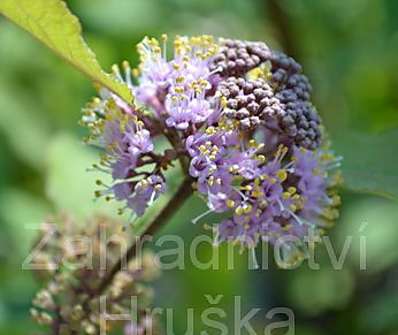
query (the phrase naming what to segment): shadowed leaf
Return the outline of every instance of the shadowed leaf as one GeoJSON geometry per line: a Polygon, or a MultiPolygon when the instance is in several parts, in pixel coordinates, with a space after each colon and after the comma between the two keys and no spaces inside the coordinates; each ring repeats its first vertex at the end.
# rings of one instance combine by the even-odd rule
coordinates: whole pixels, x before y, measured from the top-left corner
{"type": "Polygon", "coordinates": [[[384,133],[375,135],[368,135],[349,132],[340,136],[333,136],[336,152],[344,157],[342,169],[346,187],[351,190],[359,192],[369,193],[386,197],[392,199],[398,199],[398,157],[396,153],[396,145],[398,142],[398,131],[395,130],[384,133]]]}

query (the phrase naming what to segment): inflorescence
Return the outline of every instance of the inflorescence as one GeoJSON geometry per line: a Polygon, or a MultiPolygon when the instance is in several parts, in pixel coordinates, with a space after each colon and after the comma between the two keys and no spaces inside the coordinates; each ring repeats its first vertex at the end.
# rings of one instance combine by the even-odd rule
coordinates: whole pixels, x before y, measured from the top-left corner
{"type": "Polygon", "coordinates": [[[340,199],[335,190],[341,179],[337,170],[340,161],[329,149],[319,115],[311,102],[311,86],[300,65],[293,59],[268,47],[266,43],[219,39],[210,36],[188,37],[175,37],[172,56],[168,55],[166,34],[161,41],[146,37],[138,46],[140,65],[132,70],[128,62],[123,62],[123,69],[113,66],[114,75],[129,86],[136,99],[132,105],[104,88],[99,91],[99,97],[90,102],[84,110],[83,123],[92,130],[88,140],[105,149],[100,163],[94,167],[110,174],[113,181],[110,185],[97,181],[102,188],[96,195],[123,201],[126,206],[120,210],[130,209],[139,217],[166,189],[165,171],[177,160],[181,161],[184,172],[194,180],[193,185],[206,201],[210,212],[226,213],[228,218],[215,225],[216,242],[233,241],[252,248],[260,241],[274,242],[280,237],[292,235],[301,239],[311,231],[320,234],[337,218],[340,199]],[[154,144],[155,139],[162,137],[170,143],[170,149],[159,151],[154,144]]]}
{"type": "Polygon", "coordinates": [[[141,257],[133,258],[121,269],[117,272],[109,286],[102,292],[96,291],[105,271],[116,263],[122,251],[131,241],[131,236],[125,232],[121,232],[119,222],[106,217],[91,217],[83,226],[69,216],[63,215],[54,220],[50,220],[43,224],[39,240],[40,251],[35,251],[31,265],[34,269],[39,281],[44,284],[33,300],[32,316],[37,323],[51,327],[56,334],[98,334],[110,330],[126,327],[126,334],[135,334],[128,331],[130,329],[156,329],[158,320],[149,312],[153,297],[153,289],[147,284],[159,275],[159,269],[155,256],[148,251],[144,251],[141,257]],[[129,323],[104,317],[104,315],[125,314],[129,315],[132,311],[137,316],[129,323]],[[136,310],[131,311],[131,297],[137,297],[136,310]],[[46,242],[43,248],[42,241],[46,242]]]}

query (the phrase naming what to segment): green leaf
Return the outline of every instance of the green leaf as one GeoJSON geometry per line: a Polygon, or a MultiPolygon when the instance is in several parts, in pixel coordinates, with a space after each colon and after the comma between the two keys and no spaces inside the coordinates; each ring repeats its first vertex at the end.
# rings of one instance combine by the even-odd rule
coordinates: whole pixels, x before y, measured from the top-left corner
{"type": "Polygon", "coordinates": [[[340,252],[349,235],[352,239],[352,243],[348,255],[348,259],[355,270],[360,268],[361,253],[366,252],[366,273],[371,274],[377,272],[384,271],[398,262],[398,250],[396,247],[396,242],[398,238],[398,231],[396,228],[396,219],[398,216],[398,207],[394,201],[388,201],[375,197],[361,197],[342,212],[343,214],[337,233],[337,240],[339,243],[336,249],[340,252]],[[361,248],[361,237],[365,243],[361,248]]]}
{"type": "Polygon", "coordinates": [[[97,172],[87,172],[87,168],[98,162],[98,158],[96,152],[82,143],[71,135],[66,133],[62,133],[52,138],[48,150],[47,162],[46,191],[48,197],[54,205],[57,211],[65,211],[72,214],[79,219],[87,218],[96,213],[113,216],[117,215],[118,203],[108,203],[102,198],[95,201],[94,192],[98,187],[95,180],[100,179],[107,183],[109,181],[103,173],[97,172]]]}
{"type": "Polygon", "coordinates": [[[21,93],[18,95],[13,87],[0,80],[0,130],[5,136],[9,145],[10,145],[15,153],[21,159],[25,162],[39,169],[43,167],[43,150],[48,146],[48,139],[50,131],[46,120],[40,119],[38,117],[37,107],[29,96],[26,96],[21,93]],[[9,125],[18,125],[18,131],[15,131],[15,127],[9,125]],[[24,134],[24,140],[21,139],[21,134],[24,134]]]}
{"type": "Polygon", "coordinates": [[[348,189],[353,191],[373,194],[393,199],[398,199],[398,158],[396,146],[398,142],[398,129],[380,134],[374,135],[347,132],[338,136],[333,136],[336,153],[343,156],[342,168],[345,184],[348,189]]]}
{"type": "Polygon", "coordinates": [[[344,307],[349,301],[353,292],[354,286],[354,279],[350,270],[344,269],[337,271],[330,267],[328,267],[324,263],[318,271],[313,271],[308,269],[302,268],[296,271],[288,287],[289,294],[292,304],[294,304],[305,314],[314,316],[322,313],[329,309],[338,309],[344,307]]]}
{"type": "Polygon", "coordinates": [[[127,102],[132,102],[133,97],[128,87],[115,79],[110,75],[102,70],[94,54],[85,42],[82,36],[82,29],[77,17],[70,12],[64,2],[60,0],[0,0],[0,13],[29,32],[65,60],[92,79],[96,83],[105,87],[117,94],[127,102]]]}
{"type": "Polygon", "coordinates": [[[0,194],[0,209],[2,224],[0,251],[0,257],[5,254],[11,262],[21,262],[20,256],[24,257],[27,255],[38,232],[37,230],[50,212],[50,208],[49,204],[35,194],[31,194],[23,190],[13,187],[3,188],[0,194]],[[11,255],[7,248],[13,245],[13,251],[11,255]],[[2,238],[8,236],[7,240],[2,238]],[[4,234],[4,230],[9,233],[4,234]]]}

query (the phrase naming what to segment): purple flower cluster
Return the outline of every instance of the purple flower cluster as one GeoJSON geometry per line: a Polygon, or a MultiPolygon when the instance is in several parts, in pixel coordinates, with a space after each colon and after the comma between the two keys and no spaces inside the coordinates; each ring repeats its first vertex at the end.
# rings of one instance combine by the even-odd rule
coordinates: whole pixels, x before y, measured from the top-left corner
{"type": "Polygon", "coordinates": [[[92,126],[98,133],[96,137],[97,143],[106,150],[106,154],[102,158],[100,165],[94,167],[110,174],[113,180],[111,185],[107,185],[98,179],[97,184],[106,188],[96,192],[96,196],[106,196],[107,200],[114,198],[119,201],[125,202],[125,208],[131,208],[137,216],[142,216],[146,208],[152,204],[166,189],[165,181],[160,169],[156,166],[150,170],[144,167],[157,162],[158,157],[154,152],[154,146],[151,137],[150,131],[146,129],[143,122],[139,120],[134,114],[123,113],[121,109],[115,104],[107,103],[105,118],[96,121],[92,126]]]}
{"type": "MultiPolygon", "coordinates": [[[[212,87],[208,80],[211,75],[209,68],[210,57],[215,53],[216,48],[211,37],[194,38],[180,37],[174,41],[175,51],[175,58],[168,62],[165,55],[166,49],[165,46],[163,56],[158,40],[145,38],[138,46],[141,59],[141,69],[140,84],[134,90],[139,101],[152,107],[158,117],[164,120],[167,127],[185,130],[191,125],[203,123],[214,111],[211,102],[205,95],[212,87]]],[[[164,35],[163,40],[167,41],[164,35]]]]}
{"type": "Polygon", "coordinates": [[[210,212],[225,213],[228,218],[214,226],[216,242],[233,241],[252,248],[260,241],[275,242],[278,238],[289,235],[302,239],[311,231],[319,234],[338,217],[339,198],[335,189],[339,179],[333,171],[340,164],[327,147],[320,119],[310,100],[311,87],[300,66],[292,59],[269,48],[264,43],[215,39],[208,35],[196,37],[177,37],[174,41],[174,56],[167,59],[167,36],[162,36],[163,46],[158,40],[146,38],[138,45],[141,62],[137,69],[131,69],[128,63],[124,63],[125,76],[117,67],[113,70],[116,76],[130,87],[136,98],[136,105],[130,105],[111,93],[104,90],[85,110],[83,120],[92,130],[91,137],[105,149],[106,154],[99,167],[104,168],[112,175],[114,183],[99,193],[121,200],[138,215],[142,215],[147,207],[165,190],[165,178],[163,173],[176,159],[180,160],[185,174],[191,177],[197,190],[206,200],[210,212]],[[158,137],[167,140],[172,148],[157,154],[152,141],[158,137]]]}

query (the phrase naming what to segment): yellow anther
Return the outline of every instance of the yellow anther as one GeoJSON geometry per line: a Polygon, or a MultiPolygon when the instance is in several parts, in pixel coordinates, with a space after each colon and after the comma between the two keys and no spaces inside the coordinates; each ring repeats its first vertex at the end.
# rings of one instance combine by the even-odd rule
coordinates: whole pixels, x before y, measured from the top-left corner
{"type": "Polygon", "coordinates": [[[230,208],[234,208],[235,206],[235,201],[231,200],[233,199],[228,199],[226,202],[227,207],[230,208]]]}
{"type": "Polygon", "coordinates": [[[174,89],[177,94],[181,94],[184,93],[184,87],[180,86],[176,86],[174,89]]]}
{"type": "Polygon", "coordinates": [[[326,152],[322,154],[320,158],[321,158],[321,160],[325,161],[329,161],[335,159],[335,156],[333,154],[329,152],[326,152]]]}
{"type": "Polygon", "coordinates": [[[267,159],[266,158],[264,155],[257,155],[256,159],[257,157],[257,161],[258,159],[261,163],[265,163],[267,159]]]}
{"type": "Polygon", "coordinates": [[[278,149],[276,153],[275,152],[275,157],[280,160],[285,156],[288,151],[288,148],[286,147],[282,144],[281,143],[278,147],[278,149]]]}
{"type": "Polygon", "coordinates": [[[215,145],[214,145],[211,149],[214,154],[215,152],[215,154],[219,152],[220,151],[220,147],[219,147],[215,145]]]}
{"type": "Polygon", "coordinates": [[[260,189],[262,188],[256,187],[251,194],[254,198],[258,198],[264,196],[264,192],[260,189]]]}
{"type": "Polygon", "coordinates": [[[120,73],[120,70],[118,66],[119,65],[113,64],[111,68],[113,73],[117,74],[120,73]]]}
{"type": "Polygon", "coordinates": [[[341,185],[344,181],[343,177],[341,173],[341,171],[338,171],[332,176],[330,184],[331,186],[332,187],[341,185]]]}
{"type": "Polygon", "coordinates": [[[202,145],[199,146],[199,150],[202,152],[206,151],[207,149],[207,147],[206,146],[202,144],[202,145]]]}
{"type": "Polygon", "coordinates": [[[241,187],[242,190],[251,191],[253,189],[251,185],[246,185],[241,187]]]}
{"type": "Polygon", "coordinates": [[[217,168],[215,167],[210,167],[209,169],[209,173],[213,173],[217,171],[217,168]]]}
{"type": "Polygon", "coordinates": [[[238,206],[235,210],[235,214],[239,216],[243,215],[244,213],[244,208],[243,210],[242,206],[238,206]]]}
{"type": "Polygon", "coordinates": [[[339,213],[338,210],[330,208],[326,208],[323,212],[322,214],[326,219],[330,220],[334,220],[338,218],[339,217],[339,213]]]}
{"type": "Polygon", "coordinates": [[[277,176],[280,180],[282,182],[286,180],[288,175],[286,171],[287,170],[281,169],[279,171],[278,169],[277,176]]]}
{"type": "Polygon", "coordinates": [[[206,87],[210,84],[209,81],[201,78],[201,79],[198,80],[199,84],[203,87],[206,87]]]}
{"type": "Polygon", "coordinates": [[[216,132],[216,131],[215,127],[211,126],[206,129],[206,134],[211,135],[215,134],[216,132]]]}
{"type": "Polygon", "coordinates": [[[292,227],[292,225],[290,224],[288,224],[284,226],[283,229],[285,232],[290,230],[292,227]]]}
{"type": "Polygon", "coordinates": [[[139,77],[140,73],[140,70],[138,68],[134,68],[133,70],[132,68],[132,75],[135,77],[139,77]]]}
{"type": "Polygon", "coordinates": [[[292,203],[289,207],[292,212],[296,212],[297,210],[297,206],[293,204],[292,203]]]}
{"type": "Polygon", "coordinates": [[[257,143],[255,139],[251,139],[248,144],[249,144],[250,147],[257,147],[257,143]]]}
{"type": "Polygon", "coordinates": [[[292,186],[288,188],[288,192],[291,194],[295,194],[297,191],[296,187],[292,186]]]}
{"type": "Polygon", "coordinates": [[[126,60],[125,59],[122,63],[123,68],[127,70],[128,69],[130,69],[130,65],[128,61],[126,60]]]}
{"type": "Polygon", "coordinates": [[[334,195],[332,198],[332,204],[333,206],[337,206],[341,205],[341,199],[339,195],[334,195]]]}
{"type": "Polygon", "coordinates": [[[252,206],[250,205],[245,205],[244,204],[243,209],[244,214],[247,214],[251,212],[252,210],[252,206]]]}
{"type": "Polygon", "coordinates": [[[229,167],[229,172],[235,174],[239,172],[239,165],[235,164],[229,167]]]}
{"type": "Polygon", "coordinates": [[[290,198],[291,196],[292,195],[288,192],[283,192],[282,196],[284,200],[285,199],[286,200],[290,198]]]}
{"type": "Polygon", "coordinates": [[[97,97],[96,96],[93,100],[93,103],[96,104],[100,104],[101,103],[101,99],[97,97]]]}
{"type": "Polygon", "coordinates": [[[214,176],[210,176],[208,180],[208,184],[209,186],[213,186],[214,184],[214,176]]]}
{"type": "Polygon", "coordinates": [[[220,102],[222,108],[226,108],[227,106],[227,102],[228,102],[226,97],[222,96],[224,97],[221,97],[220,102]]]}

